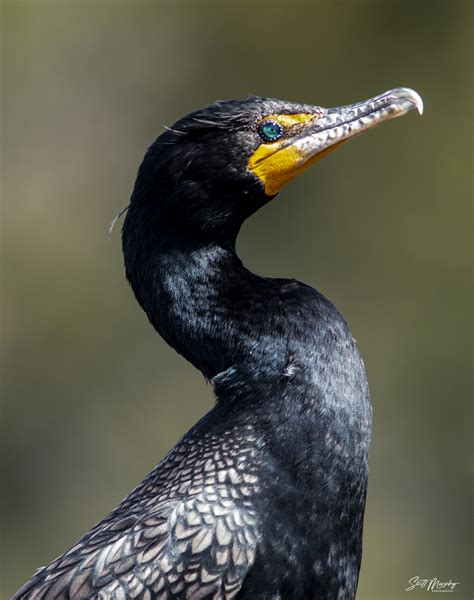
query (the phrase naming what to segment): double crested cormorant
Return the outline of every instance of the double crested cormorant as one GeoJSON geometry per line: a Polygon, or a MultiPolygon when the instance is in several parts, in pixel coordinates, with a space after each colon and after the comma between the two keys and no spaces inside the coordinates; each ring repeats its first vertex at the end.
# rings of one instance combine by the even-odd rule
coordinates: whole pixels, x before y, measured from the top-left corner
{"type": "Polygon", "coordinates": [[[236,255],[235,239],[244,220],[275,196],[286,183],[338,145],[385,120],[400,116],[416,107],[422,113],[422,99],[411,89],[398,88],[357,104],[330,109],[258,97],[217,102],[180,119],[151,145],[140,167],[122,233],[127,279],[153,326],[170,345],[202,372],[215,388],[216,404],[122,503],[69,550],[33,576],[13,597],[32,600],[71,599],[282,599],[352,600],[355,596],[360,565],[371,424],[371,409],[364,367],[348,327],[336,308],[317,291],[295,280],[263,278],[248,271],[236,255]]]}

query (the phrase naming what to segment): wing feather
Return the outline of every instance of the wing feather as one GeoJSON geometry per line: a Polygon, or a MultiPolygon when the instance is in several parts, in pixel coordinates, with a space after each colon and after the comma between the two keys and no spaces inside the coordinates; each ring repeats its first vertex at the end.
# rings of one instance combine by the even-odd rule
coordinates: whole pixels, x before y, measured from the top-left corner
{"type": "Polygon", "coordinates": [[[190,436],[182,440],[163,461],[115,510],[88,533],[70,550],[36,573],[16,594],[12,600],[77,600],[93,598],[97,600],[138,598],[154,600],[160,598],[165,600],[177,597],[188,599],[208,598],[230,600],[235,597],[254,561],[259,538],[258,523],[251,496],[258,491],[258,480],[252,454],[251,433],[246,431],[247,440],[233,431],[226,431],[224,436],[206,435],[197,439],[190,436]]]}

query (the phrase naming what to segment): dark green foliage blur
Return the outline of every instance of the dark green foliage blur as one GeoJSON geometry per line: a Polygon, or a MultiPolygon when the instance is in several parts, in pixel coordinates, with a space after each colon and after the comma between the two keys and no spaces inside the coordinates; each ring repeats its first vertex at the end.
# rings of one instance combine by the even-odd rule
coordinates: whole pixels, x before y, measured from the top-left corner
{"type": "Polygon", "coordinates": [[[304,174],[247,223],[239,239],[239,253],[250,268],[263,275],[296,277],[318,288],[336,304],[349,323],[366,363],[374,408],[374,429],[359,599],[382,600],[430,598],[427,591],[404,592],[410,578],[416,576],[460,582],[452,598],[470,598],[469,563],[469,471],[471,331],[472,8],[470,2],[445,1],[182,2],[60,1],[2,2],[1,30],[3,53],[1,142],[4,164],[2,211],[2,432],[2,598],[7,598],[37,568],[63,551],[110,510],[144,477],[183,433],[213,404],[212,391],[200,374],[166,346],[149,324],[124,280],[119,223],[110,237],[109,222],[128,202],[135,174],[146,148],[160,132],[182,114],[219,98],[244,97],[250,93],[328,106],[358,101],[397,86],[414,87],[426,102],[422,119],[413,113],[352,141],[304,174]]]}

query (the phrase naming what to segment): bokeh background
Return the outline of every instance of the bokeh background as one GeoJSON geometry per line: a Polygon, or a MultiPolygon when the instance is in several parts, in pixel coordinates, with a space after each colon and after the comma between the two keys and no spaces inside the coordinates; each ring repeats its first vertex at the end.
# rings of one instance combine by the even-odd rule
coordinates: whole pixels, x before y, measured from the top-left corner
{"type": "Polygon", "coordinates": [[[460,582],[452,598],[470,598],[470,513],[471,363],[472,9],[469,1],[305,1],[301,2],[41,2],[3,2],[1,33],[3,53],[1,143],[4,169],[2,203],[2,461],[2,598],[8,598],[35,570],[63,551],[110,510],[147,474],[179,437],[213,404],[212,394],[199,373],[167,347],[150,326],[124,280],[119,225],[108,235],[109,222],[128,202],[138,164],[151,141],[182,114],[218,98],[244,97],[250,93],[330,106],[361,100],[398,85],[414,87],[425,99],[425,114],[393,121],[345,146],[304,174],[246,224],[237,246],[247,266],[264,275],[296,277],[318,288],[335,303],[348,320],[366,362],[374,408],[374,429],[359,599],[392,600],[427,597],[428,592],[405,592],[410,577],[417,576],[460,582]]]}

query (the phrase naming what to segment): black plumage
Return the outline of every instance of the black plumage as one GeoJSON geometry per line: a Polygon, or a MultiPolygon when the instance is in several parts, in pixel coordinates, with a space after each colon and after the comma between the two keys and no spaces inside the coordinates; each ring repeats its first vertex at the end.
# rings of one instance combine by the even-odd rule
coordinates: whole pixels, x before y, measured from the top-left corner
{"type": "Polygon", "coordinates": [[[202,372],[215,388],[216,404],[177,444],[144,481],[121,504],[69,550],[33,576],[13,598],[35,599],[84,598],[116,599],[135,598],[289,599],[348,600],[355,598],[361,555],[371,411],[364,367],[348,327],[334,306],[317,291],[295,280],[262,278],[247,270],[235,253],[235,239],[244,220],[273,197],[283,184],[331,148],[379,122],[420,106],[414,91],[400,89],[359,104],[333,110],[254,97],[241,101],[218,102],[179,120],[153,143],[140,168],[123,229],[123,246],[127,278],[150,321],[167,342],[202,372]]]}

